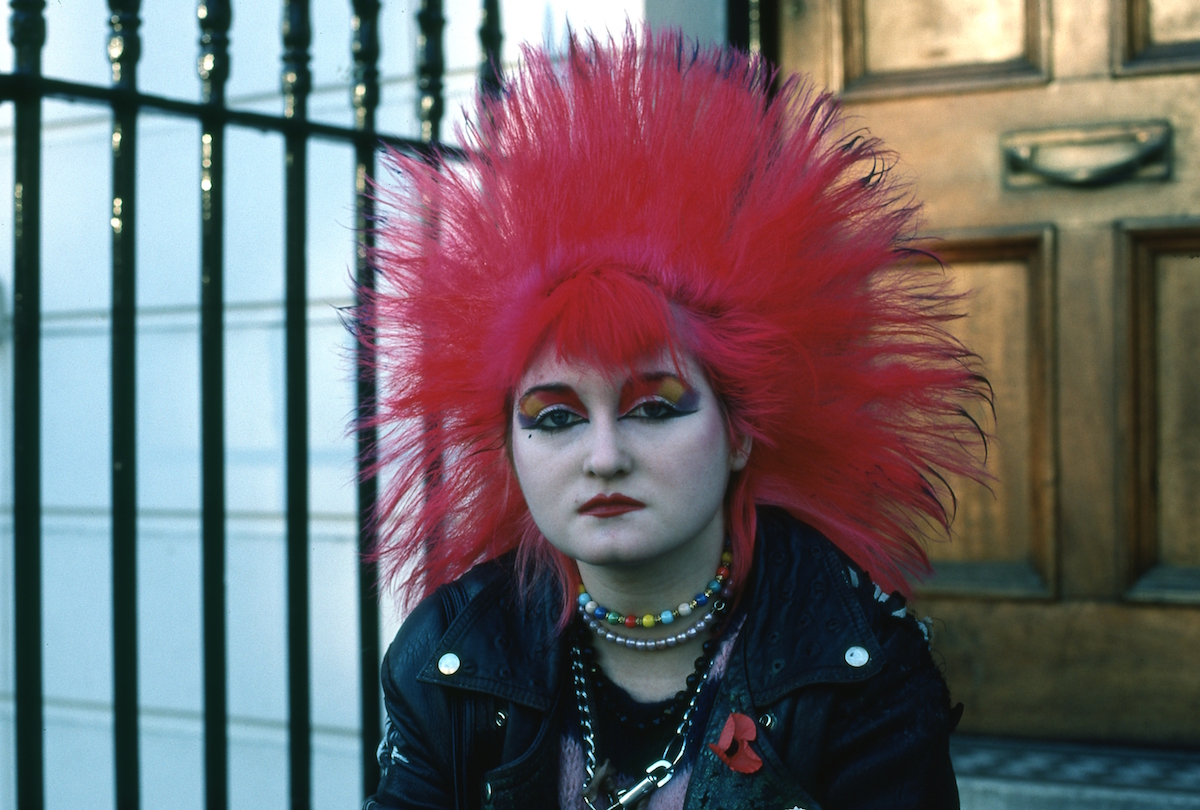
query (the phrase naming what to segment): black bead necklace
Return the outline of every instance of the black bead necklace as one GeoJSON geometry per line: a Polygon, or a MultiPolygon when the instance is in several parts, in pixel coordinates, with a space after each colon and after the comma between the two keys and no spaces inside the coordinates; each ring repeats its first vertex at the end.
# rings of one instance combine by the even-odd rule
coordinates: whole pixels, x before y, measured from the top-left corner
{"type": "Polygon", "coordinates": [[[645,769],[645,778],[627,790],[616,791],[615,798],[610,785],[594,783],[607,781],[611,771],[608,761],[598,765],[596,743],[589,698],[589,686],[595,687],[600,677],[600,668],[595,662],[595,650],[589,646],[581,631],[571,645],[571,658],[576,700],[580,720],[585,758],[584,801],[589,810],[617,810],[634,806],[670,780],[684,755],[688,736],[700,692],[709,675],[718,646],[716,639],[709,639],[704,642],[701,655],[695,660],[695,670],[686,678],[686,688],[677,693],[664,710],[662,719],[670,721],[679,716],[679,722],[661,757],[645,769]]]}

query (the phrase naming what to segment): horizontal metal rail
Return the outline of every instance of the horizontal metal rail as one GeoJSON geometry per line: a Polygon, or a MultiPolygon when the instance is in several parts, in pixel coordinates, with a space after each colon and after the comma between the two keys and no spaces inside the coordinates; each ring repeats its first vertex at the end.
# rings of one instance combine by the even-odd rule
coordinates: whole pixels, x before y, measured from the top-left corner
{"type": "Polygon", "coordinates": [[[421,140],[363,129],[246,110],[233,109],[219,104],[186,101],[122,88],[82,84],[35,75],[0,73],[0,100],[41,99],[49,98],[72,101],[89,101],[115,107],[132,108],[199,120],[208,120],[218,125],[233,125],[287,135],[299,134],[307,137],[352,142],[363,140],[390,146],[402,152],[416,154],[437,154],[453,158],[461,157],[464,153],[460,148],[442,143],[428,143],[421,140]]]}

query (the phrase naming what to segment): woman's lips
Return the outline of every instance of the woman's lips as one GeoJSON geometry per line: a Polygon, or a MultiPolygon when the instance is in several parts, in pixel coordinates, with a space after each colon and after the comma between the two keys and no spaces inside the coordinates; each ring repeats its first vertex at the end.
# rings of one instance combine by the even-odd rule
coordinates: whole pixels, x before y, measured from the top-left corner
{"type": "Polygon", "coordinates": [[[646,504],[619,494],[612,495],[598,495],[585,503],[577,510],[580,514],[603,518],[616,516],[644,508],[646,504]]]}

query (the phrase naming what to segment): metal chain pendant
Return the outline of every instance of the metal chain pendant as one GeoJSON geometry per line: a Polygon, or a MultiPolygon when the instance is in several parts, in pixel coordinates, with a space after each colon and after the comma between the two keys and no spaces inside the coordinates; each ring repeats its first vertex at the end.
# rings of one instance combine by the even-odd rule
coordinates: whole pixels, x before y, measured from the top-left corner
{"type": "Polygon", "coordinates": [[[700,693],[708,678],[716,651],[706,657],[681,718],[680,722],[661,759],[649,765],[645,770],[645,777],[630,788],[617,791],[615,798],[610,796],[598,806],[588,795],[598,772],[595,735],[591,717],[586,674],[581,647],[578,643],[571,643],[571,656],[573,680],[582,733],[585,761],[584,803],[589,810],[623,810],[634,807],[670,781],[686,750],[687,738],[700,693]]]}

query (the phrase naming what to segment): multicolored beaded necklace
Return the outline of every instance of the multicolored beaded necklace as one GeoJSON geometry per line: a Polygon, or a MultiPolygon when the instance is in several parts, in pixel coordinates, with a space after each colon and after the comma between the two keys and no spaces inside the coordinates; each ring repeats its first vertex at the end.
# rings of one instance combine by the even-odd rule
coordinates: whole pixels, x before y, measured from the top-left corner
{"type": "Polygon", "coordinates": [[[699,637],[708,628],[714,625],[719,621],[727,606],[724,599],[713,599],[711,610],[698,621],[684,630],[667,637],[658,639],[637,639],[621,635],[593,618],[586,619],[587,626],[598,637],[606,641],[638,650],[664,650],[699,637]]]}
{"type": "MultiPolygon", "coordinates": [[[[577,603],[577,610],[585,621],[596,632],[606,621],[608,625],[630,628],[648,628],[671,624],[678,619],[689,616],[698,609],[709,605],[718,596],[728,599],[731,594],[731,573],[732,553],[727,547],[721,556],[721,563],[712,579],[703,590],[692,599],[680,604],[674,608],[656,613],[647,613],[641,616],[621,614],[599,604],[586,590],[585,586],[580,585],[577,603]]],[[[715,620],[713,615],[714,611],[710,609],[710,613],[701,619],[701,624],[708,624],[715,620]]],[[[626,644],[628,639],[609,633],[626,644]]]]}

